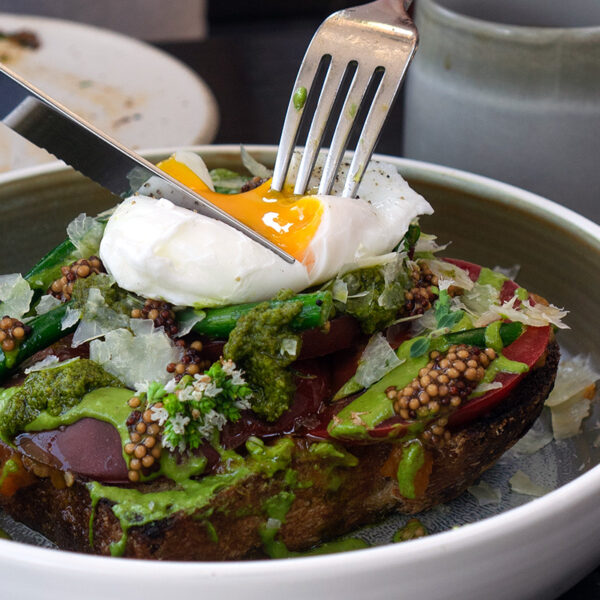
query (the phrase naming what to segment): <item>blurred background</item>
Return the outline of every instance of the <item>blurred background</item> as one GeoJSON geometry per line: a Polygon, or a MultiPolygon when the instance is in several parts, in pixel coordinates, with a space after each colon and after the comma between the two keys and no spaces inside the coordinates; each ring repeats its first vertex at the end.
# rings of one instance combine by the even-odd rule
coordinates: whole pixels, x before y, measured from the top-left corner
{"type": "MultiPolygon", "coordinates": [[[[45,41],[40,33],[40,48],[7,65],[128,146],[143,148],[200,143],[277,143],[298,66],[315,29],[330,13],[357,3],[353,0],[305,0],[301,2],[221,0],[109,0],[83,2],[79,0],[0,0],[0,32],[8,29],[4,13],[45,16],[98,26],[142,40],[179,63],[164,64],[157,56],[122,45],[122,39],[106,40],[96,50],[97,61],[85,53],[99,40],[98,35],[83,33],[86,43],[68,45],[69,32],[61,33],[63,49],[47,59],[42,73],[33,63],[52,53],[59,40],[45,41]],[[75,82],[51,76],[51,71],[62,71],[75,82]],[[125,99],[117,107],[111,87],[125,99]],[[100,84],[107,88],[101,99],[100,84]]],[[[484,32],[456,28],[454,37],[442,35],[431,26],[430,7],[436,3],[481,17],[482,6],[494,9],[498,0],[417,0],[414,4],[418,27],[431,35],[421,35],[420,45],[399,98],[391,109],[376,152],[404,156],[460,168],[511,183],[548,197],[600,223],[600,103],[600,1],[576,0],[552,21],[548,21],[550,3],[545,0],[527,0],[527,25],[556,26],[576,9],[583,12],[575,25],[596,25],[586,46],[555,45],[557,50],[546,58],[511,56],[504,70],[502,52],[484,32]],[[488,43],[490,64],[477,48],[460,56],[454,51],[469,35],[488,43]],[[538,78],[543,62],[556,70],[538,78]],[[435,40],[448,38],[455,47],[435,40]]],[[[3,143],[0,132],[0,171],[49,160],[37,151],[21,147],[14,137],[3,143]]],[[[504,9],[503,35],[509,36],[510,11],[504,9]]],[[[562,32],[555,38],[541,41],[540,48],[568,38],[562,32]]],[[[521,0],[509,0],[518,11],[524,11],[521,0]]],[[[355,131],[350,146],[355,145],[359,133],[355,131]]]]}

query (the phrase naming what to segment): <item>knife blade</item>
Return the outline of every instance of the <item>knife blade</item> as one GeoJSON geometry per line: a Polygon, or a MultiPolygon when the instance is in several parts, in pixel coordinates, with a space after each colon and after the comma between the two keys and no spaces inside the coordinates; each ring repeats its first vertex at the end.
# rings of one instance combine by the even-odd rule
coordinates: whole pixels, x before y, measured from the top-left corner
{"type": "Polygon", "coordinates": [[[161,196],[181,207],[191,210],[229,225],[276,254],[291,265],[295,259],[250,228],[165,173],[146,160],[79,117],[0,63],[0,121],[32,143],[46,150],[122,199],[131,194],[131,180],[140,183],[152,181],[152,189],[159,187],[161,196]]]}

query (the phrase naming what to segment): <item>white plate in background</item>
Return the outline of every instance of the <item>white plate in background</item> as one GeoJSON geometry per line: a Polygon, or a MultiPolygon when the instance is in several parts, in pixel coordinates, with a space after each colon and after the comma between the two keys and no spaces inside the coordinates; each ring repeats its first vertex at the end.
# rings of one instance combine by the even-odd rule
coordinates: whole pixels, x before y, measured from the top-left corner
{"type": "MultiPolygon", "coordinates": [[[[218,106],[208,86],[189,68],[165,53],[137,40],[103,29],[56,19],[0,13],[0,32],[7,33],[23,30],[33,31],[41,41],[38,49],[23,48],[0,38],[0,60],[8,67],[94,125],[130,148],[207,143],[213,140],[218,126],[218,106]]],[[[0,172],[50,161],[54,158],[0,124],[0,172]]]]}

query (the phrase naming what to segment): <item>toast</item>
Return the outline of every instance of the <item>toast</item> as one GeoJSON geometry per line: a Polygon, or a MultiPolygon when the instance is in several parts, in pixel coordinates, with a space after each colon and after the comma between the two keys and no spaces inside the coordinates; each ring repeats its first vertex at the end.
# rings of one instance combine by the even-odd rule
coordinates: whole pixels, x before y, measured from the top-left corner
{"type": "MultiPolygon", "coordinates": [[[[400,444],[384,443],[345,446],[345,450],[356,458],[356,465],[345,466],[325,457],[317,460],[310,452],[310,446],[319,443],[302,437],[293,437],[293,450],[289,468],[297,473],[297,481],[311,484],[295,487],[293,500],[278,531],[278,538],[291,552],[305,550],[322,541],[341,535],[394,511],[409,514],[417,513],[457,497],[486,470],[527,431],[540,414],[546,397],[552,388],[559,360],[559,350],[556,342],[551,340],[543,357],[501,404],[480,419],[455,429],[449,441],[441,448],[431,452],[426,484],[414,498],[406,498],[399,493],[395,470],[403,450],[400,444]]],[[[231,560],[264,556],[265,502],[286,490],[282,469],[271,477],[261,474],[252,474],[234,485],[217,493],[206,507],[190,514],[175,513],[166,518],[129,529],[123,551],[125,557],[167,560],[231,560]]],[[[38,466],[38,473],[43,475],[10,497],[0,496],[1,507],[14,518],[42,533],[62,549],[108,555],[123,538],[123,531],[109,501],[102,499],[93,508],[86,479],[76,477],[66,485],[58,485],[49,470],[40,473],[38,466]],[[93,534],[90,544],[90,521],[93,534]]],[[[163,489],[174,484],[158,481],[153,483],[130,486],[140,490],[163,489]]],[[[36,467],[25,459],[25,463],[34,472],[36,467]]]]}

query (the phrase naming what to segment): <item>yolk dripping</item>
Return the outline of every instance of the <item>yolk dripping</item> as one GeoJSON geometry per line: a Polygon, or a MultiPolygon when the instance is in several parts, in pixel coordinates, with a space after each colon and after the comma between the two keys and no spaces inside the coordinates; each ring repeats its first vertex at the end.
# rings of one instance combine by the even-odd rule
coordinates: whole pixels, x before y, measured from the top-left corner
{"type": "Polygon", "coordinates": [[[236,194],[223,194],[211,191],[205,183],[186,165],[171,157],[159,163],[158,167],[223,210],[271,241],[297,259],[306,263],[313,262],[307,254],[307,249],[319,226],[324,206],[319,199],[309,196],[296,196],[285,191],[277,192],[270,190],[270,179],[254,189],[247,192],[236,194]]]}

